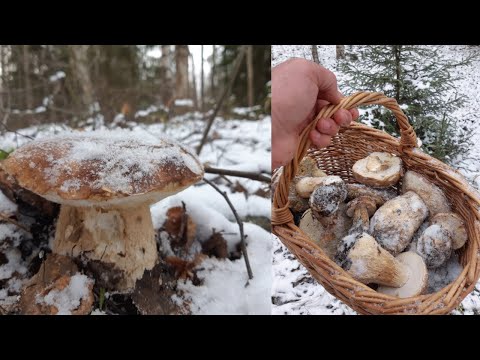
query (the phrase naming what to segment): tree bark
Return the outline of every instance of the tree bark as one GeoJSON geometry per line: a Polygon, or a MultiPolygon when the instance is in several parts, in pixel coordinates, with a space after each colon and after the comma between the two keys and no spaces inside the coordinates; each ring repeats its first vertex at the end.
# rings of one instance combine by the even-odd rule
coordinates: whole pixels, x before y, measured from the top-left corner
{"type": "Polygon", "coordinates": [[[83,106],[88,110],[90,110],[90,106],[93,104],[94,100],[93,88],[88,65],[88,53],[89,45],[70,45],[70,64],[73,73],[80,87],[81,91],[81,101],[83,106]]]}
{"type": "Polygon", "coordinates": [[[215,85],[216,65],[216,47],[215,45],[211,45],[213,46],[212,53],[212,60],[211,67],[210,82],[211,82],[210,86],[211,90],[210,91],[212,100],[213,99],[215,99],[216,95],[215,89],[215,85]]]}
{"type": "Polygon", "coordinates": [[[188,98],[188,56],[189,54],[188,45],[176,45],[175,48],[176,75],[175,97],[178,99],[184,99],[188,98]]]}
{"type": "Polygon", "coordinates": [[[315,63],[320,64],[320,62],[318,54],[317,45],[311,45],[312,58],[315,63]]]}
{"type": "Polygon", "coordinates": [[[201,45],[201,80],[200,78],[201,84],[201,94],[200,92],[201,100],[201,111],[204,112],[205,110],[205,105],[204,86],[204,45],[201,45]]]}
{"type": "Polygon", "coordinates": [[[395,97],[398,103],[399,101],[400,103],[401,89],[401,45],[393,45],[392,48],[394,54],[395,64],[396,79],[395,86],[395,97]]]}
{"type": "Polygon", "coordinates": [[[345,45],[336,45],[336,59],[344,59],[345,57],[345,45]]]}
{"type": "Polygon", "coordinates": [[[194,108],[196,109],[200,108],[198,106],[198,99],[197,92],[196,79],[195,68],[193,55],[190,52],[189,56],[191,60],[192,66],[192,80],[191,84],[192,86],[191,97],[193,100],[194,104],[194,108]]]}
{"type": "Polygon", "coordinates": [[[24,77],[25,99],[25,105],[26,109],[32,109],[33,107],[32,91],[30,77],[30,58],[29,45],[24,45],[22,46],[23,52],[23,69],[24,77]]]}
{"type": "Polygon", "coordinates": [[[4,58],[5,45],[0,45],[0,70],[1,74],[0,81],[0,109],[5,109],[4,104],[4,97],[6,90],[5,91],[6,87],[5,78],[6,80],[5,72],[6,70],[4,58]]]}
{"type": "Polygon", "coordinates": [[[161,49],[162,55],[159,62],[161,82],[160,96],[162,100],[163,105],[169,108],[174,97],[174,92],[175,88],[173,76],[172,65],[172,56],[171,45],[161,45],[161,49]]]}
{"type": "Polygon", "coordinates": [[[248,102],[248,106],[251,107],[254,105],[254,77],[253,56],[253,45],[248,45],[247,50],[246,58],[247,72],[247,84],[248,88],[247,92],[248,102]]]}

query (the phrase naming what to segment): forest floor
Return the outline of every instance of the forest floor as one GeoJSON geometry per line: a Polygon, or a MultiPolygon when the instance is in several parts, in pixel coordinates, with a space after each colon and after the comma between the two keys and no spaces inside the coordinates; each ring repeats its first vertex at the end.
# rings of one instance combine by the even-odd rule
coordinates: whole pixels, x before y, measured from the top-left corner
{"type": "MultiPolygon", "coordinates": [[[[169,265],[168,272],[171,290],[167,300],[154,291],[155,285],[148,289],[136,288],[133,294],[119,294],[94,286],[94,297],[93,314],[181,313],[202,314],[270,314],[271,305],[272,259],[271,253],[270,218],[271,209],[269,184],[247,179],[206,174],[206,178],[214,183],[227,194],[243,221],[249,258],[254,277],[249,281],[243,256],[239,250],[239,227],[231,210],[223,197],[204,181],[151,206],[152,219],[157,236],[160,259],[166,259],[170,256],[181,260],[169,265]],[[172,246],[171,240],[164,227],[168,209],[182,205],[183,201],[186,211],[196,225],[194,240],[188,251],[180,251],[172,246]],[[210,250],[205,252],[205,243],[210,240],[210,250]],[[160,309],[167,302],[167,309],[160,309]]],[[[270,117],[264,116],[257,120],[231,119],[216,118],[207,141],[200,156],[201,161],[213,167],[269,174],[271,170],[270,159],[270,117]]],[[[12,224],[0,222],[0,313],[21,313],[18,304],[22,289],[38,268],[39,257],[44,259],[43,253],[49,251],[55,229],[50,229],[48,239],[40,243],[32,241],[31,236],[12,224]]],[[[134,131],[145,130],[151,134],[167,136],[193,148],[199,144],[205,124],[199,113],[188,113],[163,123],[147,125],[143,124],[140,117],[134,122],[127,122],[124,126],[134,131]]],[[[69,131],[67,126],[45,125],[17,130],[20,134],[38,138],[69,131]]],[[[14,149],[31,140],[15,133],[8,132],[0,136],[0,147],[5,150],[14,149]]],[[[14,217],[17,206],[0,192],[0,213],[14,217]]],[[[151,277],[157,276],[155,284],[162,283],[162,274],[152,272],[151,277]]],[[[78,288],[69,295],[78,296],[85,288],[78,288]]],[[[64,302],[76,301],[64,294],[64,302]]],[[[83,131],[92,131],[92,125],[86,125],[83,131]]],[[[141,286],[148,288],[148,281],[141,286]]],[[[82,280],[84,285],[91,282],[82,280]]]]}
{"type": "MultiPolygon", "coordinates": [[[[273,259],[272,314],[357,314],[351,308],[331,295],[319,284],[313,279],[307,271],[282,244],[278,238],[273,235],[273,259]]],[[[465,120],[466,118],[476,124],[470,138],[474,144],[467,154],[452,161],[452,167],[460,171],[471,184],[478,190],[480,186],[480,133],[480,104],[477,97],[480,92],[480,62],[478,58],[471,65],[462,67],[455,70],[465,78],[457,82],[459,93],[466,96],[466,104],[454,114],[458,119],[465,120]]],[[[311,45],[280,45],[272,47],[272,67],[294,57],[305,58],[312,61],[311,50],[311,45]]],[[[343,83],[345,77],[337,68],[335,56],[335,45],[318,46],[319,57],[321,64],[336,73],[340,88],[347,88],[348,84],[343,83]]],[[[457,314],[480,314],[480,281],[475,288],[452,313],[457,314]]],[[[439,46],[440,53],[444,58],[460,60],[472,52],[479,50],[474,47],[457,45],[455,46],[439,46]]],[[[364,89],[355,89],[359,91],[364,89]]]]}

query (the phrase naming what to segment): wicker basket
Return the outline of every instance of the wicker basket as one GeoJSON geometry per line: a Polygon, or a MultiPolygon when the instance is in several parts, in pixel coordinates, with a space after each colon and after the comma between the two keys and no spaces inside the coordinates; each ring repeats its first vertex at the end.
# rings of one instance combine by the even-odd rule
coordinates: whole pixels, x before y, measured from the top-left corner
{"type": "Polygon", "coordinates": [[[387,97],[381,93],[361,92],[345,98],[337,106],[331,105],[323,108],[312,123],[302,132],[299,146],[293,160],[284,167],[273,196],[272,219],[273,231],[310,273],[328,292],[341,300],[358,312],[364,314],[446,314],[456,307],[473,289],[479,277],[479,267],[480,215],[479,210],[480,196],[457,172],[441,162],[425,154],[417,148],[417,140],[413,129],[395,100],[387,97]],[[337,175],[349,183],[355,182],[351,170],[354,163],[374,151],[385,151],[401,157],[405,168],[422,174],[443,189],[452,205],[453,211],[457,212],[467,224],[468,242],[458,253],[463,270],[459,277],[452,283],[437,293],[402,299],[382,294],[355,280],[351,276],[335,263],[301,230],[294,223],[293,217],[288,207],[288,185],[295,175],[299,163],[307,153],[316,160],[322,170],[331,175],[337,175]],[[401,139],[399,140],[381,131],[356,123],[347,128],[342,128],[338,135],[332,139],[332,144],[324,149],[310,149],[309,133],[320,118],[329,117],[341,108],[348,109],[365,105],[383,105],[395,114],[401,133],[401,139]]]}

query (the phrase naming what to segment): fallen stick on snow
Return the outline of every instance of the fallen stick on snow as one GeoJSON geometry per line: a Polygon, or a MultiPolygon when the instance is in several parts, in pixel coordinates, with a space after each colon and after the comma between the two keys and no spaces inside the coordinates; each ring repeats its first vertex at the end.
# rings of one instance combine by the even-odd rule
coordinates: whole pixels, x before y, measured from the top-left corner
{"type": "Polygon", "coordinates": [[[205,167],[205,173],[223,175],[246,178],[258,181],[265,182],[270,184],[271,180],[271,178],[265,175],[257,173],[252,172],[248,172],[233,170],[224,169],[208,167],[205,167]]]}
{"type": "Polygon", "coordinates": [[[234,215],[239,226],[241,240],[240,245],[241,243],[241,249],[245,262],[249,279],[253,279],[253,275],[249,261],[246,247],[243,227],[243,223],[240,218],[236,210],[226,194],[226,192],[222,192],[214,183],[210,181],[205,178],[203,178],[204,181],[215,189],[219,193],[223,196],[231,209],[234,215]]]}

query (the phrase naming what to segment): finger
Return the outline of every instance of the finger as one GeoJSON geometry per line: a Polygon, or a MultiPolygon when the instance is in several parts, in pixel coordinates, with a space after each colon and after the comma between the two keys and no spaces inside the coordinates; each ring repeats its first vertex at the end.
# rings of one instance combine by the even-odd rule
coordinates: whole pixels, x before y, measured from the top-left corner
{"type": "Polygon", "coordinates": [[[338,104],[344,96],[338,91],[337,79],[333,72],[328,70],[322,66],[312,62],[313,70],[312,72],[314,76],[313,79],[318,87],[318,99],[326,100],[331,103],[338,104]]]}
{"type": "Polygon", "coordinates": [[[327,135],[332,136],[336,135],[338,132],[340,127],[338,125],[333,119],[329,118],[322,118],[317,122],[316,129],[319,133],[327,135]]]}
{"type": "Polygon", "coordinates": [[[316,129],[313,129],[310,133],[309,135],[310,139],[315,146],[319,148],[323,148],[328,146],[331,142],[331,137],[327,135],[319,133],[316,129]]]}
{"type": "Polygon", "coordinates": [[[356,108],[354,108],[350,110],[350,112],[352,116],[352,120],[354,121],[358,119],[359,115],[359,110],[356,108]]]}
{"type": "Polygon", "coordinates": [[[345,109],[339,109],[333,116],[333,118],[338,125],[341,126],[347,126],[351,123],[353,118],[351,112],[345,109]]]}

